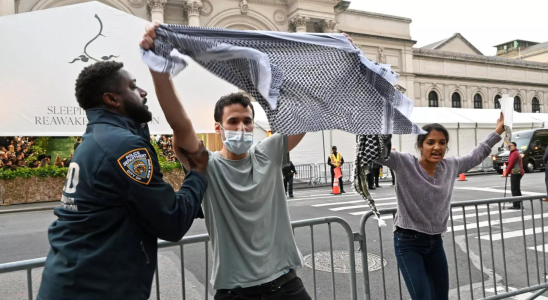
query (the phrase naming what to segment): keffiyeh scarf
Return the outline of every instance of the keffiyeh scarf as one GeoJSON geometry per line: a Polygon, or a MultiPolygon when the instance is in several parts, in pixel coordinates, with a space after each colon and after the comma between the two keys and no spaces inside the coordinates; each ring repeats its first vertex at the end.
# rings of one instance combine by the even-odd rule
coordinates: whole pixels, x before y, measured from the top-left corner
{"type": "Polygon", "coordinates": [[[368,183],[366,178],[371,168],[372,163],[381,158],[388,159],[389,157],[391,146],[391,135],[358,135],[356,138],[356,159],[354,165],[354,176],[353,187],[356,192],[361,195],[363,199],[367,202],[374,214],[380,226],[386,226],[385,222],[380,218],[380,214],[368,189],[368,183]]]}
{"type": "Polygon", "coordinates": [[[393,87],[398,75],[390,70],[389,66],[372,62],[342,34],[311,34],[257,31],[243,31],[227,29],[194,27],[178,25],[162,25],[156,31],[153,51],[142,50],[143,60],[152,70],[175,75],[187,66],[185,60],[189,57],[206,69],[243,90],[255,98],[265,111],[273,131],[288,135],[325,130],[337,129],[360,135],[369,134],[414,134],[421,130],[408,119],[414,103],[393,87]]]}

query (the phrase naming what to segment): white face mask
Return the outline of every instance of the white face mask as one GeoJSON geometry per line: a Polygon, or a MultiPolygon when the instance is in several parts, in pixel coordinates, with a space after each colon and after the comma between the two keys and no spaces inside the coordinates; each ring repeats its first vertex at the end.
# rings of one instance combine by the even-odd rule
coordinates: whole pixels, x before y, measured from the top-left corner
{"type": "Polygon", "coordinates": [[[223,143],[228,150],[236,155],[240,155],[247,152],[251,147],[253,143],[253,132],[238,131],[226,130],[219,124],[221,128],[224,132],[225,138],[223,141],[223,143]]]}

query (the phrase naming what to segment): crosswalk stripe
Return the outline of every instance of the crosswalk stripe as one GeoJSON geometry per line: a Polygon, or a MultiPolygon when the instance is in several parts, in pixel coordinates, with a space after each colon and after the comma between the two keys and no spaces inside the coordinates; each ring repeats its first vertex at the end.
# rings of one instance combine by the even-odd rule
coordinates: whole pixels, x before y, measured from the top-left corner
{"type": "MultiPolygon", "coordinates": [[[[333,195],[329,193],[331,192],[325,192],[327,193],[319,194],[299,194],[298,200],[299,199],[303,198],[320,197],[325,196],[334,197],[338,195],[333,195]]],[[[347,192],[346,195],[358,195],[358,193],[354,192],[347,192]]]]}
{"type": "MultiPolygon", "coordinates": [[[[345,204],[358,203],[362,203],[366,201],[362,199],[361,200],[349,201],[345,202],[327,203],[312,205],[314,207],[318,207],[329,206],[345,204]]],[[[375,199],[375,201],[379,201],[396,199],[396,197],[390,197],[388,198],[383,198],[375,199]]]]}
{"type": "MultiPolygon", "coordinates": [[[[475,187],[456,187],[453,189],[468,190],[472,190],[488,192],[504,193],[505,191],[502,189],[485,188],[475,187]]],[[[529,192],[521,191],[522,195],[527,196],[533,196],[544,195],[543,193],[529,192]]],[[[510,190],[507,190],[507,194],[509,191],[510,190]]]]}
{"type": "Polygon", "coordinates": [[[342,195],[332,196],[334,195],[320,197],[310,198],[299,198],[286,200],[287,202],[300,201],[313,200],[330,198],[337,197],[337,198],[344,197],[356,197],[360,195],[354,194],[344,194],[346,195],[342,195]]]}
{"type": "MultiPolygon", "coordinates": [[[[483,222],[475,223],[467,223],[466,226],[466,230],[475,229],[479,226],[480,227],[488,227],[489,225],[489,221],[481,221],[483,222]]],[[[502,220],[502,224],[518,222],[522,221],[522,217],[518,217],[508,218],[502,220]]],[[[465,229],[465,225],[457,225],[459,226],[454,226],[454,231],[462,231],[465,229]]],[[[490,225],[498,225],[500,224],[500,220],[492,220],[490,225]]],[[[534,219],[538,219],[542,218],[542,214],[536,214],[538,215],[534,215],[534,219]]],[[[530,220],[533,218],[530,216],[524,216],[523,220],[528,221],[526,220],[530,220]]],[[[448,232],[451,232],[451,227],[448,227],[448,232]]],[[[544,218],[548,217],[547,213],[544,218]]]]}
{"type": "MultiPolygon", "coordinates": [[[[509,213],[516,213],[520,211],[514,210],[506,210],[504,211],[500,212],[504,214],[509,213]]],[[[463,215],[453,215],[453,220],[463,219],[464,218],[463,215]]],[[[466,218],[475,218],[476,216],[475,212],[470,214],[465,214],[466,218]]],[[[478,217],[485,216],[489,213],[486,212],[480,212],[482,213],[478,213],[478,217]]],[[[384,216],[380,218],[382,219],[391,219],[394,217],[391,215],[387,216],[384,216]]],[[[498,210],[496,211],[490,211],[490,215],[498,215],[498,210]]],[[[459,208],[457,209],[453,209],[454,213],[456,211],[461,211],[463,210],[459,208]]]]}
{"type": "MultiPolygon", "coordinates": [[[[504,238],[506,239],[510,238],[523,236],[523,230],[515,230],[517,231],[505,232],[504,233],[504,238]]],[[[500,233],[496,233],[498,234],[493,234],[493,241],[497,241],[502,239],[502,237],[500,233]]],[[[530,228],[525,230],[525,235],[530,235],[534,233],[533,229],[531,228],[530,228]]],[[[484,240],[488,240],[490,239],[489,235],[483,235],[479,237],[484,240]]],[[[542,233],[542,227],[537,227],[539,228],[535,228],[535,232],[538,233],[542,233]]],[[[548,230],[548,226],[543,227],[545,234],[548,230]]]]}
{"type": "Polygon", "coordinates": [[[528,249],[535,250],[541,252],[548,252],[548,244],[544,244],[546,245],[539,245],[535,247],[528,247],[528,249]]]}
{"type": "MultiPolygon", "coordinates": [[[[363,215],[367,213],[369,211],[362,211],[358,212],[350,213],[352,215],[363,215]]],[[[462,208],[461,207],[457,207],[452,209],[453,212],[461,212],[462,210],[462,208]]],[[[475,207],[473,206],[468,206],[464,208],[465,212],[467,210],[475,210],[475,207]]],[[[385,203],[387,204],[382,203],[375,206],[380,206],[387,205],[396,204],[396,202],[391,202],[393,203],[385,203]]],[[[478,207],[478,211],[482,210],[483,209],[487,209],[486,205],[481,205],[479,206],[478,207]]],[[[492,209],[496,208],[496,205],[491,205],[492,209]]]]}
{"type": "MultiPolygon", "coordinates": [[[[360,208],[365,208],[370,206],[368,205],[355,205],[357,206],[352,206],[333,208],[329,210],[333,211],[337,211],[353,209],[360,208]]],[[[376,204],[377,207],[381,206],[385,206],[392,205],[396,204],[398,202],[391,202],[389,203],[382,203],[376,204]]],[[[366,211],[362,212],[359,213],[364,214],[368,212],[366,211]]],[[[357,213],[351,213],[354,215],[357,213]]]]}

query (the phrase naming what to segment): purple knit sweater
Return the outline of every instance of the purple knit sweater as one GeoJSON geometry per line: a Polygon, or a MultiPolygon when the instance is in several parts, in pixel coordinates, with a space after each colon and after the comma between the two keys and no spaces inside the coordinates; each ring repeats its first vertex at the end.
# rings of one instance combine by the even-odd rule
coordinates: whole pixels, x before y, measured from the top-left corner
{"type": "Polygon", "coordinates": [[[394,221],[394,231],[396,227],[409,229],[428,234],[440,234],[446,232],[450,211],[450,205],[456,177],[461,174],[480,164],[491,152],[492,148],[501,140],[501,136],[494,131],[467,155],[462,157],[447,157],[437,164],[435,176],[429,176],[419,163],[418,159],[411,154],[392,151],[389,160],[379,160],[378,163],[389,167],[395,172],[396,180],[397,214],[394,221]]]}

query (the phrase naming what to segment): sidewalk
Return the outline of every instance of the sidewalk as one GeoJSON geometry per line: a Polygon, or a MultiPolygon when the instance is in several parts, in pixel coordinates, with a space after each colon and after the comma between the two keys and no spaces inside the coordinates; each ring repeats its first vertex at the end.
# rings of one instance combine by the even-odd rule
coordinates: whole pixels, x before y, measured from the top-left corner
{"type": "Polygon", "coordinates": [[[48,202],[31,203],[27,203],[10,205],[0,206],[0,215],[3,214],[11,213],[30,212],[34,211],[53,210],[53,208],[60,205],[60,200],[48,202]]]}

